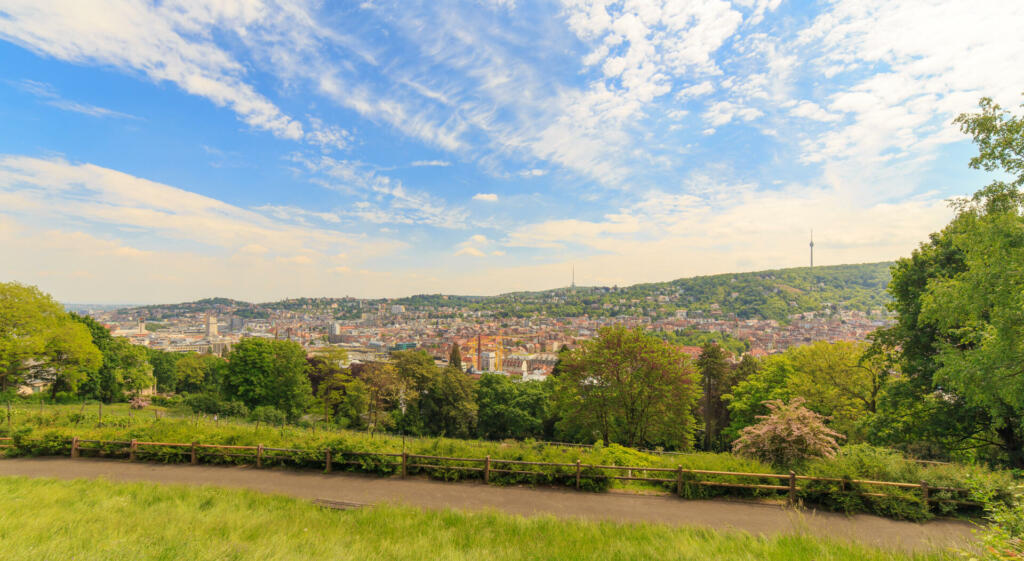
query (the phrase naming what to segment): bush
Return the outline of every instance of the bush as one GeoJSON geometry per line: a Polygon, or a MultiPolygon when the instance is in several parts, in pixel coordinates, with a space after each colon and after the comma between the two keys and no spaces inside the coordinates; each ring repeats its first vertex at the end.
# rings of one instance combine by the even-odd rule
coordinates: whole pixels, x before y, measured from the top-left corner
{"type": "Polygon", "coordinates": [[[804,398],[793,398],[788,404],[778,400],[765,401],[764,405],[770,410],[768,415],[758,416],[759,422],[742,430],[741,435],[733,444],[733,448],[737,453],[757,458],[776,466],[789,468],[797,466],[809,459],[834,456],[839,447],[837,438],[845,438],[841,434],[830,429],[824,423],[824,417],[804,407],[804,398]]]}
{"type": "Polygon", "coordinates": [[[220,413],[225,416],[241,418],[243,419],[247,417],[250,412],[243,402],[236,401],[222,402],[220,413]]]}
{"type": "Polygon", "coordinates": [[[184,399],[184,404],[196,413],[218,414],[221,410],[221,401],[217,396],[209,394],[189,394],[184,399]]]}
{"type": "Polygon", "coordinates": [[[251,411],[248,417],[250,421],[275,425],[282,425],[287,421],[285,413],[274,407],[270,406],[258,406],[251,411]]]}

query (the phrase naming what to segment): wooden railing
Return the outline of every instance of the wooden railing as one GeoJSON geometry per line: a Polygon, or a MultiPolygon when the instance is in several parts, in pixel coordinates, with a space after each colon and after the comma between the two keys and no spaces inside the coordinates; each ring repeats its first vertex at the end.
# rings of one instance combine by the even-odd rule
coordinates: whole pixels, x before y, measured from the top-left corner
{"type": "MultiPolygon", "coordinates": [[[[799,475],[792,471],[782,474],[721,471],[665,467],[625,466],[573,463],[538,462],[487,457],[481,458],[454,457],[401,453],[339,451],[327,449],[313,450],[269,447],[262,445],[227,445],[217,444],[102,440],[81,439],[76,437],[68,441],[71,458],[80,458],[83,452],[126,457],[130,461],[136,461],[142,448],[156,449],[186,456],[190,464],[199,464],[203,457],[213,453],[219,458],[235,458],[248,459],[257,467],[262,467],[267,460],[291,460],[301,465],[322,464],[326,473],[332,472],[335,466],[361,466],[360,457],[373,457],[384,459],[386,465],[404,478],[409,476],[411,470],[449,470],[472,473],[486,484],[497,474],[536,476],[558,476],[566,484],[581,490],[584,480],[592,479],[646,482],[674,487],[675,493],[682,496],[686,485],[760,490],[784,493],[788,504],[795,504],[800,494],[818,491],[798,482],[817,482],[838,483],[840,492],[869,497],[888,497],[886,493],[866,491],[862,487],[919,489],[926,508],[931,503],[950,503],[973,506],[979,504],[962,498],[970,492],[966,489],[932,486],[923,481],[918,483],[833,478],[799,475]],[[931,496],[938,490],[958,498],[941,498],[931,496]],[[710,480],[706,476],[731,477],[733,481],[710,480]],[[778,483],[765,483],[766,478],[778,483]]],[[[0,438],[0,448],[12,448],[11,438],[0,438]]]]}

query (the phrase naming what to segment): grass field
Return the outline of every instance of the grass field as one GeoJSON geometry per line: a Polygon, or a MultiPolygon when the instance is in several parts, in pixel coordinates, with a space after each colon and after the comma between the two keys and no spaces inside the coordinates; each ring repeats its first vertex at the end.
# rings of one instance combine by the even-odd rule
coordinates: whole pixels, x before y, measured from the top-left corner
{"type": "Polygon", "coordinates": [[[952,553],[909,555],[797,536],[762,538],[740,533],[656,526],[557,520],[550,517],[526,518],[494,513],[469,514],[452,511],[436,512],[396,506],[380,506],[352,511],[327,510],[296,499],[228,489],[101,481],[0,478],[0,555],[6,561],[73,559],[77,561],[210,560],[410,560],[433,559],[485,561],[498,560],[625,560],[630,559],[828,561],[938,561],[958,558],[952,553]]]}

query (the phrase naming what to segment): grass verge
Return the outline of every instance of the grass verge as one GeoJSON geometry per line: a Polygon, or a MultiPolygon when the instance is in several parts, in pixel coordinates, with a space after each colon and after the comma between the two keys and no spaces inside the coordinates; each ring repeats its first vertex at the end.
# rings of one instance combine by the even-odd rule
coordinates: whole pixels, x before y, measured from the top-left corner
{"type": "Polygon", "coordinates": [[[521,517],[495,513],[470,514],[453,511],[436,512],[396,506],[380,506],[352,511],[326,510],[300,500],[242,490],[86,480],[66,481],[13,477],[0,479],[0,548],[6,561],[73,559],[77,561],[210,560],[419,560],[427,558],[453,560],[628,560],[632,559],[814,561],[942,561],[955,559],[948,553],[910,555],[802,536],[756,537],[748,534],[643,524],[622,524],[559,520],[552,517],[521,517]]]}

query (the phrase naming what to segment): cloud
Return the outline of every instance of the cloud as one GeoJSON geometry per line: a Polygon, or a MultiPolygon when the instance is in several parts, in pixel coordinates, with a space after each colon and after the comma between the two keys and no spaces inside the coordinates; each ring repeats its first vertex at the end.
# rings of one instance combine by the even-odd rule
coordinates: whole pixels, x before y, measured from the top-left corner
{"type": "Polygon", "coordinates": [[[522,177],[539,177],[547,174],[547,170],[534,168],[532,169],[525,169],[520,171],[519,174],[522,177]]]}
{"type": "Polygon", "coordinates": [[[487,255],[477,248],[466,246],[468,247],[463,247],[456,251],[455,254],[457,256],[467,255],[477,257],[484,257],[487,255]]]}
{"type": "Polygon", "coordinates": [[[118,227],[142,232],[171,244],[185,242],[197,248],[262,253],[270,252],[288,255],[301,250],[337,253],[342,247],[348,251],[370,241],[362,235],[293,223],[295,216],[314,215],[324,219],[331,216],[287,207],[265,207],[267,215],[237,207],[212,198],[91,164],[73,164],[60,159],[42,159],[11,155],[0,155],[0,211],[10,216],[19,216],[44,223],[75,224],[91,228],[118,227]]]}
{"type": "Polygon", "coordinates": [[[81,103],[65,99],[50,84],[27,79],[16,82],[10,82],[16,87],[39,98],[49,105],[65,110],[79,113],[93,117],[108,118],[139,119],[139,117],[121,112],[94,105],[81,103]]]}
{"type": "Polygon", "coordinates": [[[410,165],[413,167],[447,167],[451,165],[451,163],[447,161],[443,160],[419,160],[417,161],[413,161],[410,165]]]}
{"type": "Polygon", "coordinates": [[[493,202],[497,202],[499,198],[498,194],[492,193],[477,193],[471,198],[476,201],[493,202]]]}
{"type": "Polygon", "coordinates": [[[462,208],[449,206],[445,201],[427,192],[407,188],[402,181],[379,173],[363,162],[351,160],[340,160],[324,156],[312,158],[294,154],[292,159],[303,166],[311,176],[313,182],[323,187],[362,198],[346,213],[362,220],[375,223],[418,224],[451,229],[461,229],[468,226],[469,218],[468,212],[462,208]]]}

